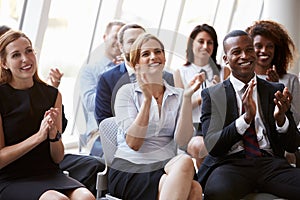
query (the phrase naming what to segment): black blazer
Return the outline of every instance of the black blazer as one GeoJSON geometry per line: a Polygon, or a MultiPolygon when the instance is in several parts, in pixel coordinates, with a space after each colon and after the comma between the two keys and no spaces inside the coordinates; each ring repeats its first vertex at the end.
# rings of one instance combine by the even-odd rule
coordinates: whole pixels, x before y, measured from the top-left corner
{"type": "MultiPolygon", "coordinates": [[[[216,167],[227,161],[229,157],[227,154],[233,145],[242,139],[242,137],[237,131],[235,125],[235,121],[239,116],[236,97],[234,89],[229,79],[228,79],[218,85],[204,89],[201,94],[202,98],[202,113],[201,118],[203,135],[205,144],[209,153],[202,164],[198,172],[198,178],[203,188],[207,178],[211,171],[216,167]]],[[[287,133],[283,134],[279,134],[276,130],[275,120],[273,115],[275,107],[275,103],[273,102],[275,92],[279,90],[283,91],[285,85],[278,83],[273,83],[257,78],[257,87],[260,105],[262,112],[262,120],[266,129],[266,135],[270,142],[271,147],[275,156],[284,157],[284,151],[295,152],[299,146],[300,136],[290,110],[285,114],[289,120],[289,127],[287,133]]]]}

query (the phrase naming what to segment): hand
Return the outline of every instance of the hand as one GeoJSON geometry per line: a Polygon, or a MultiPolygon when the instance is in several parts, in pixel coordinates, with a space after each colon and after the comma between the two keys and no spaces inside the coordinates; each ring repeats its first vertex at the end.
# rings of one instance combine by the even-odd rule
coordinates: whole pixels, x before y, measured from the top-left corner
{"type": "Polygon", "coordinates": [[[61,79],[64,74],[59,71],[59,69],[55,68],[56,69],[51,68],[49,74],[48,79],[48,83],[53,86],[57,88],[59,87],[61,79]]]}
{"type": "Polygon", "coordinates": [[[124,60],[123,56],[119,55],[120,56],[116,56],[116,58],[114,58],[112,62],[116,65],[120,64],[120,63],[124,62],[124,60]]]}
{"type": "Polygon", "coordinates": [[[139,85],[142,90],[143,94],[146,100],[147,99],[151,99],[152,97],[152,93],[150,88],[150,84],[148,80],[147,79],[145,72],[142,72],[141,67],[137,64],[135,67],[135,72],[137,81],[139,85]]]}
{"type": "Polygon", "coordinates": [[[195,75],[191,81],[190,82],[185,89],[184,94],[184,96],[189,97],[191,97],[195,91],[196,92],[199,89],[201,85],[205,80],[206,76],[205,78],[205,72],[201,72],[201,73],[195,75]]]}
{"type": "Polygon", "coordinates": [[[59,115],[59,111],[58,108],[50,108],[49,110],[45,112],[44,118],[47,118],[48,130],[48,137],[51,138],[55,138],[58,128],[59,118],[58,119],[59,115]]]}
{"type": "Polygon", "coordinates": [[[273,66],[273,67],[268,69],[266,73],[267,77],[266,80],[273,82],[279,82],[279,76],[274,65],[273,66]]]}
{"type": "Polygon", "coordinates": [[[253,88],[255,87],[256,83],[254,83],[254,80],[252,80],[244,93],[242,97],[242,106],[243,106],[245,110],[245,114],[244,118],[248,125],[249,124],[250,124],[255,117],[256,113],[256,105],[254,100],[252,96],[253,96],[253,88]]]}
{"type": "Polygon", "coordinates": [[[274,102],[276,105],[274,112],[274,117],[277,122],[278,125],[281,126],[284,124],[285,120],[285,113],[287,112],[291,105],[292,100],[292,96],[290,92],[289,92],[287,87],[285,87],[283,91],[284,92],[277,91],[275,94],[274,102]]]}
{"type": "Polygon", "coordinates": [[[213,78],[213,82],[212,80],[213,84],[216,84],[220,82],[220,77],[218,75],[214,75],[213,78]]]}
{"type": "Polygon", "coordinates": [[[40,125],[40,128],[37,134],[38,134],[40,139],[41,139],[41,142],[47,139],[49,134],[49,125],[48,120],[49,122],[50,118],[49,116],[45,116],[40,125]]]}

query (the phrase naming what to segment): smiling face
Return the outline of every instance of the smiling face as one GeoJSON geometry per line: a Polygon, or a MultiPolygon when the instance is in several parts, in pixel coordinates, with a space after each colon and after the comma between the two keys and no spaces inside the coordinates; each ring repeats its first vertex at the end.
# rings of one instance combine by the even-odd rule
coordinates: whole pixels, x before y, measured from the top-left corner
{"type": "Polygon", "coordinates": [[[208,60],[208,58],[212,55],[214,48],[214,43],[212,38],[206,31],[202,31],[198,33],[193,42],[193,51],[195,59],[194,60],[198,59],[202,59],[204,58],[208,60]]]}
{"type": "Polygon", "coordinates": [[[165,60],[165,55],[161,45],[160,44],[157,40],[153,39],[149,39],[149,40],[142,44],[140,51],[140,56],[139,61],[138,63],[141,68],[142,71],[150,73],[155,73],[158,71],[162,71],[164,67],[166,59],[165,60]]]}
{"type": "Polygon", "coordinates": [[[274,56],[275,50],[275,46],[273,42],[269,39],[268,38],[261,35],[256,35],[253,39],[255,51],[257,56],[257,65],[265,69],[272,67],[272,63],[274,56]]]}
{"type": "Polygon", "coordinates": [[[256,62],[256,56],[254,48],[252,39],[247,35],[243,35],[241,36],[231,37],[226,40],[224,48],[226,54],[223,58],[226,64],[229,64],[231,68],[233,76],[245,83],[248,83],[254,75],[254,71],[256,62]]]}
{"type": "Polygon", "coordinates": [[[144,33],[144,30],[140,28],[130,28],[125,31],[123,37],[123,42],[124,43],[120,44],[120,48],[122,53],[125,57],[125,58],[129,63],[130,59],[130,49],[132,45],[140,34],[144,33]]]}
{"type": "Polygon", "coordinates": [[[7,70],[8,69],[11,71],[12,75],[12,79],[13,81],[26,80],[33,80],[32,78],[37,69],[37,63],[35,54],[33,49],[30,43],[27,38],[21,37],[6,45],[6,50],[6,61],[2,67],[3,67],[7,70]]]}
{"type": "Polygon", "coordinates": [[[117,40],[117,36],[118,32],[122,26],[120,25],[113,25],[108,33],[105,33],[103,37],[105,44],[105,52],[110,59],[112,60],[114,59],[121,54],[121,52],[118,45],[117,40]]]}

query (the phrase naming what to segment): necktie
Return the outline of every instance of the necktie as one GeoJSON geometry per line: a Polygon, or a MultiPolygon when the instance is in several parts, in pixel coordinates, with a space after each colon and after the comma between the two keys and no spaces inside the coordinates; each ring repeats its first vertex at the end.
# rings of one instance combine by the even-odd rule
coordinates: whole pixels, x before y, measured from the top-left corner
{"type": "MultiPolygon", "coordinates": [[[[199,73],[200,73],[204,72],[205,74],[205,79],[209,78],[207,77],[207,73],[206,70],[202,69],[201,69],[199,73]]],[[[202,89],[206,88],[207,87],[206,83],[206,79],[202,84],[202,89]]]]}
{"type": "MultiPolygon", "coordinates": [[[[262,155],[260,150],[255,129],[255,125],[254,120],[253,120],[250,125],[248,129],[245,132],[243,136],[243,141],[245,153],[245,157],[248,158],[260,157],[262,155]]],[[[244,107],[242,105],[242,113],[246,112],[245,111],[244,107]]],[[[245,91],[247,87],[247,85],[245,85],[243,89],[245,91]]]]}

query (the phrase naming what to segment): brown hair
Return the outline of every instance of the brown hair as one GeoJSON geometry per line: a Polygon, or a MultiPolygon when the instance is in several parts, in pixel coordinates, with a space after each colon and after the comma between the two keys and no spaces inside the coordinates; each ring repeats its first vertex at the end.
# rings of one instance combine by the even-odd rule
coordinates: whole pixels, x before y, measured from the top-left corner
{"type": "Polygon", "coordinates": [[[1,25],[3,26],[0,26],[0,36],[4,34],[6,32],[11,29],[11,28],[5,25],[1,25]]]}
{"type": "Polygon", "coordinates": [[[285,74],[287,73],[287,69],[290,67],[289,64],[292,64],[294,59],[294,55],[296,54],[296,50],[294,42],[293,42],[284,26],[274,21],[268,20],[260,20],[262,21],[257,21],[251,26],[246,29],[246,30],[253,39],[256,35],[260,35],[265,37],[269,39],[274,43],[275,47],[274,53],[274,57],[271,64],[275,65],[277,73],[278,73],[280,77],[285,74]]]}
{"type": "MultiPolygon", "coordinates": [[[[9,69],[5,69],[1,66],[5,65],[7,56],[6,47],[12,42],[22,37],[27,39],[29,42],[31,46],[32,44],[32,43],[30,39],[23,33],[19,31],[13,30],[12,29],[4,33],[0,38],[0,63],[1,67],[0,72],[0,83],[7,83],[11,81],[12,79],[12,74],[10,70],[9,69]]],[[[36,72],[34,74],[33,79],[39,82],[45,83],[39,78],[38,74],[37,69],[36,72]]]]}
{"type": "Polygon", "coordinates": [[[217,67],[219,71],[221,68],[222,67],[218,64],[217,63],[216,58],[218,47],[218,41],[217,34],[214,28],[211,26],[207,24],[201,24],[203,25],[198,25],[194,27],[194,28],[190,34],[187,42],[186,57],[186,62],[183,66],[187,66],[194,62],[193,41],[194,42],[195,39],[200,32],[204,32],[208,33],[211,37],[213,41],[213,51],[211,56],[210,57],[210,63],[212,59],[212,61],[217,67]]]}
{"type": "Polygon", "coordinates": [[[138,36],[138,37],[132,45],[131,47],[130,56],[130,63],[132,67],[136,67],[134,66],[139,62],[141,50],[141,47],[143,44],[151,39],[156,40],[160,45],[163,52],[164,54],[164,46],[162,42],[155,36],[151,34],[147,33],[144,33],[138,36]]]}

